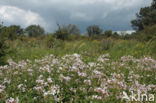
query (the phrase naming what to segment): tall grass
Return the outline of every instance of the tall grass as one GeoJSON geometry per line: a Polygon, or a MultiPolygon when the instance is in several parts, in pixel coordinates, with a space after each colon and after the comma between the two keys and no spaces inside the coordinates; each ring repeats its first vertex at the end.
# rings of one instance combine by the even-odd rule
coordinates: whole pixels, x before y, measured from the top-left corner
{"type": "Polygon", "coordinates": [[[32,60],[41,58],[42,57],[50,54],[54,54],[56,56],[63,56],[63,55],[76,53],[80,54],[84,57],[86,61],[93,60],[95,60],[97,57],[98,56],[105,53],[109,53],[111,55],[112,59],[117,59],[125,55],[131,55],[138,58],[144,56],[151,56],[154,58],[156,58],[155,51],[156,51],[155,40],[153,40],[149,42],[142,42],[135,40],[119,40],[121,39],[116,40],[108,38],[109,39],[95,40],[88,40],[84,39],[75,41],[67,41],[55,40],[50,42],[46,42],[50,39],[45,38],[42,40],[34,38],[32,38],[24,41],[18,40],[12,41],[8,41],[11,48],[9,49],[12,51],[8,56],[8,58],[11,58],[17,61],[25,59],[25,60],[28,59],[32,60]],[[47,43],[52,43],[53,47],[47,46],[47,43]]]}

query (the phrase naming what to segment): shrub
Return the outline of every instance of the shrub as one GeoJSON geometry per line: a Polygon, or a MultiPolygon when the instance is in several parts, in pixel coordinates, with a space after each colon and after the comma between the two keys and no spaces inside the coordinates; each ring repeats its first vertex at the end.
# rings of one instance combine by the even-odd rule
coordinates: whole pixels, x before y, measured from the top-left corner
{"type": "Polygon", "coordinates": [[[49,37],[46,43],[48,48],[53,48],[54,46],[55,38],[53,36],[49,36],[49,37]]]}
{"type": "Polygon", "coordinates": [[[147,48],[148,46],[150,51],[149,52],[150,55],[155,56],[156,56],[156,37],[153,37],[148,43],[147,48]]]}
{"type": "Polygon", "coordinates": [[[147,35],[151,35],[156,36],[156,25],[151,26],[145,27],[145,28],[143,32],[147,34],[147,35]]]}
{"type": "Polygon", "coordinates": [[[10,25],[12,26],[5,27],[5,26],[1,28],[1,35],[5,36],[6,38],[10,40],[14,40],[21,36],[23,34],[23,30],[20,26],[14,25],[10,25]]]}
{"type": "Polygon", "coordinates": [[[151,26],[145,27],[145,29],[141,31],[139,31],[132,35],[132,37],[141,41],[148,41],[155,37],[156,35],[156,25],[151,26]]]}
{"type": "Polygon", "coordinates": [[[54,37],[56,37],[56,39],[65,40],[67,40],[69,37],[68,29],[66,27],[62,26],[62,28],[58,23],[58,30],[56,30],[55,34],[54,32],[54,37]]]}
{"type": "Polygon", "coordinates": [[[110,49],[113,45],[113,41],[110,39],[105,39],[101,41],[99,45],[101,48],[102,46],[102,49],[106,50],[110,49]]]}
{"type": "Polygon", "coordinates": [[[100,35],[101,34],[103,30],[97,25],[91,25],[86,28],[89,38],[90,37],[96,35],[100,35]]]}
{"type": "Polygon", "coordinates": [[[5,65],[6,64],[6,60],[7,48],[8,48],[6,44],[4,39],[0,37],[0,65],[5,65]]]}
{"type": "Polygon", "coordinates": [[[39,25],[32,25],[28,26],[25,30],[25,31],[28,35],[30,37],[35,37],[39,36],[44,35],[45,31],[44,28],[39,25]]]}
{"type": "Polygon", "coordinates": [[[69,35],[68,34],[67,30],[65,29],[60,29],[56,31],[54,35],[56,38],[57,39],[63,40],[67,40],[69,35]]]}
{"type": "Polygon", "coordinates": [[[120,36],[117,32],[114,32],[112,35],[112,37],[117,39],[121,37],[120,36]]]}
{"type": "Polygon", "coordinates": [[[108,30],[106,31],[105,31],[104,35],[107,37],[111,37],[113,35],[112,30],[108,30]]]}

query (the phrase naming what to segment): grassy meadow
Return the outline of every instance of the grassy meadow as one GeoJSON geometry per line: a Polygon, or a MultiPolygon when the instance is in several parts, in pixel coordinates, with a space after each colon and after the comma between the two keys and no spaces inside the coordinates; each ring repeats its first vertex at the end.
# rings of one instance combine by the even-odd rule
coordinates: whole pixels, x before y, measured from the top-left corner
{"type": "Polygon", "coordinates": [[[8,59],[11,58],[16,61],[24,60],[29,59],[31,60],[43,58],[41,57],[46,56],[53,54],[58,57],[63,56],[67,54],[71,54],[76,53],[81,54],[83,58],[87,59],[88,61],[96,59],[98,56],[107,53],[109,53],[111,57],[111,59],[118,59],[122,57],[123,56],[129,55],[133,56],[137,58],[145,56],[149,56],[153,58],[156,58],[156,53],[155,47],[156,49],[155,42],[156,44],[155,39],[152,40],[147,42],[143,42],[136,40],[128,40],[118,39],[108,38],[99,40],[97,39],[88,39],[88,38],[80,40],[72,40],[66,41],[58,40],[54,40],[50,43],[47,41],[48,37],[43,38],[45,39],[39,38],[28,38],[24,40],[19,40],[19,39],[12,41],[7,41],[7,44],[10,45],[9,51],[10,51],[9,55],[7,57],[8,59]]]}
{"type": "Polygon", "coordinates": [[[139,41],[134,39],[126,40],[122,39],[106,38],[95,39],[89,38],[85,38],[78,40],[65,40],[65,41],[54,39],[50,40],[49,37],[45,37],[31,38],[18,39],[11,41],[9,40],[5,42],[10,46],[7,57],[8,61],[8,65],[0,66],[0,103],[37,103],[35,102],[44,103],[126,103],[124,102],[132,103],[136,102],[131,100],[129,101],[121,99],[124,91],[130,95],[132,90],[135,94],[139,93],[142,94],[146,93],[148,97],[141,98],[140,101],[150,103],[156,103],[151,99],[156,97],[156,45],[155,39],[147,42],[143,41],[139,41]],[[155,95],[152,98],[150,94],[155,95]]]}
{"type": "Polygon", "coordinates": [[[65,0],[44,0],[23,0],[20,3],[20,0],[1,0],[0,11],[0,93],[0,103],[156,103],[156,0],[130,0],[123,0],[119,1],[115,0],[65,0]],[[132,13],[136,11],[136,17],[134,20],[134,16],[132,13]],[[76,23],[74,24],[66,24],[68,23],[76,23]],[[129,23],[129,22],[131,22],[131,28],[129,23]]]}

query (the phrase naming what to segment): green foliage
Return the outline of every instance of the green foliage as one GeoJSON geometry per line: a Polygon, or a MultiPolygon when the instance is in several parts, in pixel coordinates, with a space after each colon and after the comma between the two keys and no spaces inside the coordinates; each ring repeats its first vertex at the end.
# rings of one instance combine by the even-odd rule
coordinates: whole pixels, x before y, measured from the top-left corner
{"type": "Polygon", "coordinates": [[[21,41],[25,41],[26,40],[26,36],[23,34],[22,34],[19,36],[18,37],[21,41]]]}
{"type": "Polygon", "coordinates": [[[23,34],[23,30],[20,26],[16,25],[12,25],[7,27],[2,27],[1,30],[1,36],[2,34],[4,38],[5,37],[10,40],[14,40],[18,38],[19,36],[23,34]]]}
{"type": "Polygon", "coordinates": [[[48,48],[54,48],[54,46],[55,38],[52,36],[48,36],[47,45],[48,48]]]}
{"type": "MultiPolygon", "coordinates": [[[[55,38],[56,36],[56,39],[65,40],[69,40],[69,37],[71,39],[72,38],[73,40],[72,35],[78,35],[80,34],[80,32],[79,28],[75,25],[71,24],[59,26],[61,25],[57,24],[58,26],[58,31],[57,29],[54,35],[55,38]]],[[[73,36],[73,37],[74,37],[75,36],[73,36]]]]}
{"type": "Polygon", "coordinates": [[[104,35],[107,37],[111,37],[113,35],[112,30],[108,30],[104,32],[104,35]]]}
{"type": "Polygon", "coordinates": [[[139,31],[138,31],[130,36],[132,37],[130,38],[134,38],[141,41],[148,41],[155,37],[156,35],[156,25],[152,25],[154,26],[148,26],[143,29],[145,30],[139,31]]]}
{"type": "Polygon", "coordinates": [[[44,28],[43,28],[39,25],[32,25],[28,26],[25,30],[25,31],[28,35],[30,37],[34,37],[44,35],[45,31],[44,32],[44,28]]]}
{"type": "MultiPolygon", "coordinates": [[[[11,46],[17,50],[10,56],[15,62],[19,61],[21,62],[17,63],[19,68],[14,69],[14,62],[10,62],[13,64],[6,69],[2,69],[2,74],[1,81],[6,80],[5,78],[12,83],[8,84],[6,83],[5,91],[2,91],[0,100],[5,102],[9,97],[18,98],[20,102],[35,102],[39,101],[45,103],[54,102],[53,94],[47,95],[41,91],[35,90],[34,87],[43,87],[44,91],[53,90],[52,85],[59,85],[60,89],[60,95],[56,96],[61,100],[58,102],[76,102],[85,103],[90,101],[100,103],[124,103],[124,101],[117,100],[115,96],[118,96],[120,92],[124,89],[119,86],[120,81],[125,81],[126,85],[134,87],[133,83],[135,83],[136,75],[138,76],[137,80],[140,85],[147,85],[155,83],[154,79],[155,77],[155,72],[151,71],[147,71],[143,70],[149,68],[148,64],[152,64],[150,68],[154,70],[153,68],[154,64],[150,63],[155,59],[147,58],[149,57],[142,58],[146,56],[156,57],[155,52],[156,45],[155,39],[148,42],[144,42],[133,40],[110,39],[112,38],[100,40],[89,40],[83,39],[75,41],[66,41],[58,40],[51,36],[47,36],[41,39],[42,38],[28,38],[26,42],[19,40],[9,41],[11,46]],[[114,80],[114,77],[119,83],[114,82],[110,82],[107,86],[109,91],[108,92],[112,94],[107,99],[107,97],[102,100],[93,100],[92,95],[100,94],[94,91],[97,86],[98,89],[101,85],[101,83],[107,83],[107,80],[114,80]],[[49,40],[49,43],[54,43],[53,49],[46,46],[47,40],[49,40]],[[91,81],[91,85],[87,85],[84,81],[90,79],[91,81]],[[88,76],[81,77],[78,73],[84,73],[88,76]],[[78,71],[73,71],[73,66],[79,69],[78,71]],[[66,77],[70,77],[69,82],[66,78],[62,80],[63,76],[66,77]],[[77,52],[81,56],[75,54],[72,56],[67,54],[72,54],[77,52]],[[130,83],[128,78],[134,75],[130,83]],[[52,78],[51,84],[47,78],[52,78]],[[98,74],[95,74],[95,70],[99,71],[98,74]],[[109,53],[110,56],[102,54],[109,53]],[[98,77],[103,81],[98,81],[98,77]],[[42,43],[37,44],[39,40],[42,43]],[[100,59],[104,62],[99,62],[100,59]],[[99,74],[100,71],[103,75],[99,74]],[[129,55],[135,56],[133,57],[127,55],[129,55]],[[119,59],[123,56],[123,59],[119,59]],[[27,61],[21,61],[22,59],[27,61]],[[27,59],[33,60],[31,61],[27,60],[27,59]],[[41,83],[37,83],[38,80],[41,83]],[[34,45],[39,45],[37,46],[31,46],[34,45]],[[20,69],[22,65],[22,70],[20,69]],[[50,56],[50,54],[54,54],[50,56]],[[131,70],[133,73],[131,74],[131,70]],[[42,57],[47,56],[44,58],[42,57]],[[140,62],[137,61],[140,60],[140,62]],[[137,66],[140,65],[140,67],[137,66]]],[[[152,94],[156,92],[151,90],[152,94]]]]}
{"type": "Polygon", "coordinates": [[[65,43],[61,40],[55,40],[57,39],[52,36],[48,36],[47,41],[46,39],[46,43],[47,47],[52,49],[53,48],[61,47],[64,48],[64,44],[62,43],[65,43]]]}
{"type": "Polygon", "coordinates": [[[155,0],[153,0],[152,4],[150,5],[152,6],[141,8],[139,13],[136,14],[137,19],[136,17],[136,19],[131,21],[132,25],[133,28],[137,30],[142,30],[146,27],[144,26],[150,26],[156,24],[156,17],[155,19],[156,15],[156,4],[155,0]]]}
{"type": "Polygon", "coordinates": [[[88,26],[86,29],[89,37],[96,35],[100,35],[101,34],[103,30],[97,25],[90,25],[92,26],[88,26]]]}
{"type": "Polygon", "coordinates": [[[120,35],[116,32],[115,31],[112,35],[112,37],[118,39],[116,38],[120,38],[120,35]]]}
{"type": "Polygon", "coordinates": [[[78,40],[82,40],[86,39],[87,41],[87,37],[82,35],[76,34],[71,34],[73,35],[69,35],[69,40],[73,40],[71,41],[78,40]]]}
{"type": "Polygon", "coordinates": [[[6,58],[8,51],[8,46],[6,42],[6,38],[7,40],[6,35],[3,35],[7,32],[4,32],[4,28],[6,28],[2,25],[0,25],[0,65],[5,65],[6,63],[6,58]]]}
{"type": "Polygon", "coordinates": [[[62,56],[66,54],[78,53],[83,55],[84,56],[86,61],[93,60],[98,56],[101,54],[106,53],[110,53],[110,56],[111,54],[113,58],[119,58],[124,55],[132,55],[138,57],[147,55],[151,55],[154,57],[156,57],[154,51],[154,40],[156,39],[152,39],[152,44],[150,41],[149,45],[148,42],[144,41],[139,41],[134,39],[127,40],[111,38],[107,39],[93,39],[93,40],[81,37],[80,40],[63,41],[55,38],[51,36],[47,36],[41,40],[36,38],[28,38],[24,41],[18,40],[14,41],[10,41],[9,45],[11,46],[11,50],[17,49],[15,51],[15,52],[10,53],[8,58],[12,58],[16,61],[18,61],[24,59],[29,59],[33,60],[37,58],[40,58],[44,56],[49,54],[53,54],[57,56],[62,56]],[[148,44],[148,46],[144,46],[147,45],[148,44]]]}
{"type": "Polygon", "coordinates": [[[151,7],[154,9],[156,9],[156,0],[153,0],[151,7]]]}
{"type": "Polygon", "coordinates": [[[1,35],[0,38],[0,65],[2,65],[6,64],[6,55],[7,57],[8,48],[4,39],[1,35]]]}
{"type": "Polygon", "coordinates": [[[151,26],[145,27],[146,28],[142,31],[148,35],[156,36],[156,25],[151,26]]]}
{"type": "Polygon", "coordinates": [[[63,26],[61,27],[58,23],[58,30],[56,30],[55,34],[54,32],[54,37],[56,37],[56,39],[65,40],[67,40],[69,38],[69,34],[67,29],[63,26]]]}
{"type": "Polygon", "coordinates": [[[147,47],[149,51],[149,53],[150,55],[155,56],[156,56],[156,36],[152,38],[150,42],[149,40],[148,47],[147,47]]]}
{"type": "Polygon", "coordinates": [[[102,39],[104,40],[100,41],[100,45],[98,46],[102,47],[103,50],[108,50],[113,47],[113,40],[109,39],[102,39]]]}
{"type": "Polygon", "coordinates": [[[74,34],[80,35],[78,34],[80,34],[80,30],[76,25],[72,24],[67,24],[69,25],[63,25],[63,27],[61,28],[67,29],[69,35],[74,34]]]}

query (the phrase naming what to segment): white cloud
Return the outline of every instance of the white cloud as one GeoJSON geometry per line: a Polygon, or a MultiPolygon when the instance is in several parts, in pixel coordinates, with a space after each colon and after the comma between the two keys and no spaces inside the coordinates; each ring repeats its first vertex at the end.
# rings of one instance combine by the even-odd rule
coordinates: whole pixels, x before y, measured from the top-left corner
{"type": "Polygon", "coordinates": [[[90,25],[93,23],[98,25],[102,25],[103,26],[109,24],[107,27],[112,28],[121,28],[121,29],[128,25],[129,28],[131,28],[130,23],[131,20],[135,18],[135,14],[138,12],[141,7],[147,6],[151,4],[152,0],[0,0],[0,3],[2,6],[0,6],[0,14],[6,22],[14,24],[18,24],[26,26],[30,24],[39,24],[46,28],[47,28],[47,23],[49,24],[48,27],[50,28],[49,31],[56,29],[56,23],[54,22],[65,23],[77,23],[79,27],[90,25]],[[121,24],[117,26],[114,26],[116,24],[121,24]],[[4,5],[11,5],[9,6],[3,6],[4,5]],[[113,24],[114,27],[112,27],[113,24]]]}
{"type": "Polygon", "coordinates": [[[90,21],[94,18],[85,13],[81,12],[74,12],[72,13],[71,14],[70,18],[73,19],[77,19],[79,21],[90,21]]]}
{"type": "Polygon", "coordinates": [[[2,20],[2,21],[7,22],[11,23],[9,24],[14,24],[21,25],[25,27],[30,25],[33,24],[37,24],[38,26],[38,24],[46,28],[47,28],[48,25],[40,15],[29,10],[24,10],[17,7],[11,6],[0,6],[0,16],[2,20]]]}
{"type": "MultiPolygon", "coordinates": [[[[80,20],[84,20],[88,21],[95,20],[100,18],[104,18],[106,17],[113,12],[118,11],[130,10],[134,8],[139,8],[150,4],[152,0],[144,1],[146,0],[47,0],[46,3],[47,5],[51,5],[57,9],[63,12],[69,12],[69,15],[70,19],[74,20],[74,19],[79,21],[80,20]]],[[[42,1],[40,0],[34,0],[37,1],[41,6],[42,1]]],[[[45,5],[44,3],[43,5],[45,5]]]]}

